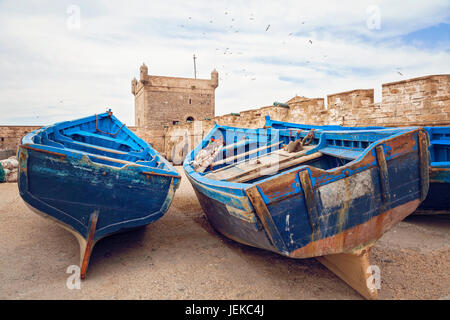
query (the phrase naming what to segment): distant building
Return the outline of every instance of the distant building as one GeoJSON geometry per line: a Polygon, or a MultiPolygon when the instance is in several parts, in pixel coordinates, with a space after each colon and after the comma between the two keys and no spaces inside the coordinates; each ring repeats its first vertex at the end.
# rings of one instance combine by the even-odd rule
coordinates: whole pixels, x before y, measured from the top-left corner
{"type": "Polygon", "coordinates": [[[215,117],[215,90],[218,86],[218,73],[215,69],[211,73],[211,80],[148,75],[148,66],[144,64],[140,67],[140,77],[139,82],[135,77],[132,81],[132,92],[135,97],[135,126],[139,128],[145,128],[151,130],[163,129],[164,126],[215,117]]]}

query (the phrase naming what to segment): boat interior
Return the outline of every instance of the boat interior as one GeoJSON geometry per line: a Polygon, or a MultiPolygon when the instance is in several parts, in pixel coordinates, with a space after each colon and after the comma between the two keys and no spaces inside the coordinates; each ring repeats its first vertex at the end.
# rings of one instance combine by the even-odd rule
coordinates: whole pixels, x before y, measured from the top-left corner
{"type": "Polygon", "coordinates": [[[121,168],[131,165],[136,166],[144,166],[166,170],[170,170],[166,164],[155,151],[138,138],[127,128],[111,114],[107,113],[103,113],[95,116],[73,121],[62,122],[39,130],[31,139],[34,143],[58,148],[87,155],[91,161],[98,163],[121,168]]]}
{"type": "MultiPolygon", "coordinates": [[[[224,142],[219,153],[203,172],[197,172],[202,176],[209,179],[240,183],[253,183],[302,165],[308,165],[322,169],[327,170],[342,166],[358,158],[373,142],[398,132],[399,130],[387,130],[350,132],[342,131],[305,130],[293,129],[249,129],[218,127],[216,131],[212,133],[212,139],[217,140],[220,136],[224,142]]],[[[209,142],[204,141],[203,149],[209,142]]]]}
{"type": "Polygon", "coordinates": [[[430,146],[431,166],[446,167],[450,167],[450,127],[425,127],[425,129],[429,135],[431,147],[430,146]]]}

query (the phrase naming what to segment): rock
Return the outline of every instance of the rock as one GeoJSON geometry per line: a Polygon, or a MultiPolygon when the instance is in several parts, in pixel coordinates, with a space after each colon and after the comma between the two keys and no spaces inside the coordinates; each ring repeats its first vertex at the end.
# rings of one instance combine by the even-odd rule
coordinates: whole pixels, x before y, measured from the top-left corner
{"type": "Polygon", "coordinates": [[[17,182],[18,176],[18,170],[16,169],[12,171],[7,175],[6,176],[6,182],[17,182]]]}
{"type": "Polygon", "coordinates": [[[17,168],[12,170],[7,174],[6,175],[6,182],[17,182],[17,178],[18,172],[17,168]]]}
{"type": "Polygon", "coordinates": [[[7,169],[12,170],[16,168],[18,168],[18,162],[16,158],[14,157],[15,158],[10,158],[3,160],[0,161],[1,164],[4,169],[7,169]]]}

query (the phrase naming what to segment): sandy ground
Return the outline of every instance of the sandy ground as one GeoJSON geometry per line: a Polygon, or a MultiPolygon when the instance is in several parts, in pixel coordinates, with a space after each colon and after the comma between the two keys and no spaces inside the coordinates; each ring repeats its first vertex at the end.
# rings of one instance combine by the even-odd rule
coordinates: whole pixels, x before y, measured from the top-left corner
{"type": "MultiPolygon", "coordinates": [[[[66,283],[70,274],[66,273],[68,266],[79,264],[79,245],[73,235],[30,211],[20,197],[15,183],[0,184],[0,299],[361,299],[361,296],[314,259],[294,260],[273,253],[239,244],[218,234],[209,224],[181,167],[176,168],[184,177],[170,208],[162,219],[139,230],[107,237],[98,242],[94,249],[86,279],[81,282],[81,289],[68,289],[66,283]]],[[[379,299],[450,299],[450,216],[410,216],[384,235],[372,249],[371,263],[380,267],[382,281],[379,299]]]]}

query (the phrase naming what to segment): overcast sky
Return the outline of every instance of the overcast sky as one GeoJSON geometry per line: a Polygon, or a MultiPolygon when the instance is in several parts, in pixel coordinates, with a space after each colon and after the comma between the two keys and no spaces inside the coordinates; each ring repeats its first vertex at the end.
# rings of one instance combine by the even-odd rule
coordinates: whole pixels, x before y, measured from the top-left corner
{"type": "Polygon", "coordinates": [[[425,75],[450,73],[450,1],[320,1],[132,1],[38,1],[0,1],[0,124],[43,125],[102,112],[109,106],[125,124],[134,125],[134,98],[131,92],[131,79],[139,76],[139,66],[145,61],[151,75],[193,77],[193,53],[197,56],[197,77],[209,79],[211,71],[216,68],[219,73],[219,86],[216,90],[216,116],[269,105],[276,101],[284,102],[296,95],[326,98],[327,94],[359,88],[374,88],[377,102],[381,99],[381,84],[425,75]]]}

